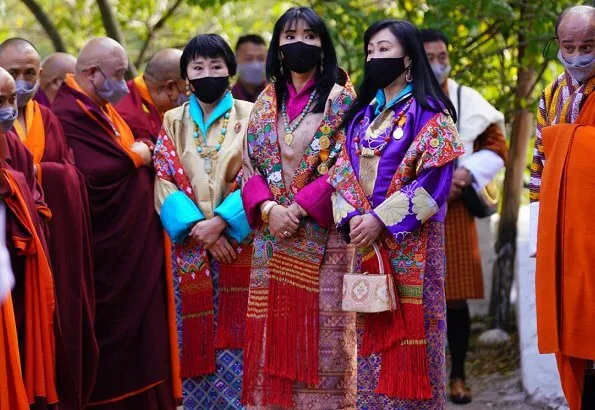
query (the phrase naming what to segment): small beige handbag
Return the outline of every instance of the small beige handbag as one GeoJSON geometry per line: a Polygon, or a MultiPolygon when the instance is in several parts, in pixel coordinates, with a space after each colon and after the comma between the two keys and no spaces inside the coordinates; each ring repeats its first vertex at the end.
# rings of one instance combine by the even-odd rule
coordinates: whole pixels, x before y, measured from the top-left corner
{"type": "Polygon", "coordinates": [[[376,313],[393,310],[397,310],[397,304],[396,297],[392,275],[386,273],[382,258],[378,247],[376,243],[372,244],[378,260],[380,270],[379,274],[358,273],[354,272],[356,256],[357,253],[354,247],[350,247],[353,252],[350,263],[349,272],[344,275],[343,284],[342,311],[364,313],[376,313]]]}

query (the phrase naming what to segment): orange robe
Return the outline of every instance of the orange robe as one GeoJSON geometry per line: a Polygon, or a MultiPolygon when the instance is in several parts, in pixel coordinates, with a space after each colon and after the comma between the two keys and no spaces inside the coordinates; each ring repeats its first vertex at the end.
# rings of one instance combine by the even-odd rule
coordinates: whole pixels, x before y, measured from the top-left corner
{"type": "Polygon", "coordinates": [[[13,298],[17,299],[20,306],[18,314],[22,316],[19,340],[15,347],[13,330],[16,331],[15,310],[10,308],[10,300],[2,306],[3,341],[1,343],[4,356],[12,363],[7,373],[0,376],[0,382],[6,380],[15,385],[10,387],[16,389],[16,395],[9,396],[16,409],[23,405],[21,382],[25,388],[27,404],[42,406],[56,404],[58,400],[55,378],[55,352],[54,329],[55,300],[52,274],[46,253],[45,240],[37,208],[26,178],[22,173],[11,168],[5,159],[0,159],[0,193],[5,199],[7,210],[7,240],[11,256],[16,282],[13,298]],[[20,356],[20,364],[14,355],[16,350],[20,356]],[[21,366],[20,375],[16,373],[16,365],[21,366]]]}
{"type": "Polygon", "coordinates": [[[546,160],[542,175],[539,197],[540,204],[537,244],[536,288],[539,347],[540,353],[556,353],[563,390],[571,410],[580,410],[581,406],[586,361],[595,359],[595,274],[593,276],[595,232],[589,222],[593,216],[591,211],[595,195],[595,98],[592,92],[581,110],[576,122],[559,124],[542,128],[543,152],[546,160]]]}
{"type": "Polygon", "coordinates": [[[38,181],[43,187],[45,200],[53,215],[49,223],[48,248],[54,275],[57,302],[58,322],[56,327],[57,357],[57,379],[61,410],[78,410],[87,404],[95,380],[99,351],[94,330],[95,306],[91,242],[91,225],[89,215],[88,198],[83,175],[74,167],[72,156],[68,149],[62,126],[51,110],[35,101],[29,101],[25,107],[26,127],[22,127],[20,123],[15,122],[14,129],[22,142],[32,153],[38,181]]]}
{"type": "Polygon", "coordinates": [[[121,100],[115,107],[118,112],[126,122],[132,131],[136,139],[142,139],[149,140],[155,143],[162,126],[163,116],[156,107],[143,76],[139,76],[127,83],[130,93],[121,100]]]}

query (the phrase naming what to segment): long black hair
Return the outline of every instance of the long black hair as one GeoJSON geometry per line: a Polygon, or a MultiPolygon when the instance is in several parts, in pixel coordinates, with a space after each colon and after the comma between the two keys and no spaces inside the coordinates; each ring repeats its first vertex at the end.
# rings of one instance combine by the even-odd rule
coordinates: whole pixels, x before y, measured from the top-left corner
{"type": "Polygon", "coordinates": [[[274,83],[279,107],[285,94],[287,81],[290,77],[290,71],[282,65],[280,51],[280,39],[286,26],[291,26],[302,20],[307,23],[310,29],[320,37],[321,41],[322,62],[317,68],[316,94],[317,92],[316,102],[313,108],[313,112],[323,112],[329,93],[337,81],[338,71],[338,64],[335,50],[328,30],[322,18],[313,10],[307,7],[295,7],[286,11],[275,24],[266,62],[266,72],[268,80],[274,83]]]}
{"type": "MultiPolygon", "coordinates": [[[[402,20],[386,19],[375,23],[367,29],[364,35],[364,54],[367,55],[368,44],[375,34],[386,28],[396,37],[405,53],[411,60],[410,67],[413,85],[413,96],[418,104],[429,111],[439,112],[446,108],[455,122],[457,117],[455,109],[452,103],[442,90],[433,73],[425,52],[420,32],[412,23],[402,20]]],[[[352,120],[358,112],[372,101],[378,90],[372,88],[368,75],[365,71],[363,80],[359,87],[357,99],[346,115],[344,120],[345,124],[352,120]]]]}

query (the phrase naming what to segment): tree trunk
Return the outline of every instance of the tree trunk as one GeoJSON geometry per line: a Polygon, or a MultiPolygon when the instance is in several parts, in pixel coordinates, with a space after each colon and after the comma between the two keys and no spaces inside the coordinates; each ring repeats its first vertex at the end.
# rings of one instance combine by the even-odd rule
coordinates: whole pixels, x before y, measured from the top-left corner
{"type": "Polygon", "coordinates": [[[139,67],[144,61],[146,54],[153,39],[157,31],[161,29],[165,24],[170,17],[172,17],[176,10],[183,2],[183,0],[176,0],[174,4],[164,13],[154,26],[149,27],[148,30],[147,36],[143,45],[136,60],[136,66],[139,67]]]}
{"type": "Polygon", "coordinates": [[[66,47],[64,42],[61,36],[56,27],[53,23],[49,17],[41,7],[35,0],[21,0],[31,12],[43,28],[52,42],[54,48],[56,52],[67,52],[66,47]]]}
{"type": "MultiPolygon", "coordinates": [[[[503,197],[503,203],[496,244],[496,260],[493,267],[493,280],[490,307],[490,315],[493,319],[492,327],[506,329],[509,325],[511,305],[510,296],[514,274],[516,254],[517,226],[521,195],[523,186],[523,176],[526,165],[526,156],[528,145],[533,129],[533,113],[526,107],[532,91],[536,75],[529,62],[525,60],[525,49],[524,32],[520,30],[518,36],[519,43],[518,54],[519,65],[515,97],[515,114],[510,141],[509,157],[506,166],[503,197]]],[[[525,10],[525,4],[521,3],[519,21],[523,21],[525,10]]]]}
{"type": "MultiPolygon", "coordinates": [[[[125,40],[120,26],[117,20],[110,3],[109,0],[97,0],[98,6],[107,35],[119,43],[127,50],[125,40]]],[[[137,75],[137,70],[130,56],[128,56],[129,60],[129,68],[127,73],[127,77],[130,78],[137,75]]]]}

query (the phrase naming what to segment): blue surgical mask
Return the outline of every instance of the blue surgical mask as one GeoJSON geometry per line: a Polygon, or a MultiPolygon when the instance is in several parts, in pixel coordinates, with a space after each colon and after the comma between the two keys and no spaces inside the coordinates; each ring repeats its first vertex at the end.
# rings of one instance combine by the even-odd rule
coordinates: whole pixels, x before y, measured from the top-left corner
{"type": "Polygon", "coordinates": [[[17,118],[18,114],[18,110],[13,107],[7,107],[3,108],[0,108],[0,131],[5,133],[12,129],[14,122],[17,118]]]}
{"type": "Polygon", "coordinates": [[[15,80],[16,87],[17,107],[22,108],[31,100],[37,91],[39,84],[39,78],[35,83],[31,83],[27,81],[23,80],[15,80]]]}
{"type": "Polygon", "coordinates": [[[116,104],[125,96],[129,93],[129,90],[125,80],[116,80],[110,77],[107,77],[99,67],[98,69],[104,77],[105,79],[102,85],[98,87],[93,84],[97,93],[100,97],[106,101],[111,104],[116,104]]]}
{"type": "Polygon", "coordinates": [[[561,50],[558,53],[558,57],[559,61],[563,64],[566,70],[575,80],[579,82],[583,82],[589,79],[595,75],[595,56],[591,55],[585,55],[568,58],[563,57],[561,50]]]}
{"type": "Polygon", "coordinates": [[[265,63],[256,61],[250,63],[242,64],[238,64],[238,70],[239,76],[242,82],[246,84],[255,86],[263,84],[265,80],[265,63]]]}
{"type": "Polygon", "coordinates": [[[436,64],[431,64],[431,67],[434,74],[437,80],[440,85],[444,84],[451,70],[451,66],[448,64],[434,63],[436,64]]]}
{"type": "Polygon", "coordinates": [[[176,101],[177,105],[180,106],[182,105],[189,100],[189,98],[184,92],[180,92],[176,101]]]}

